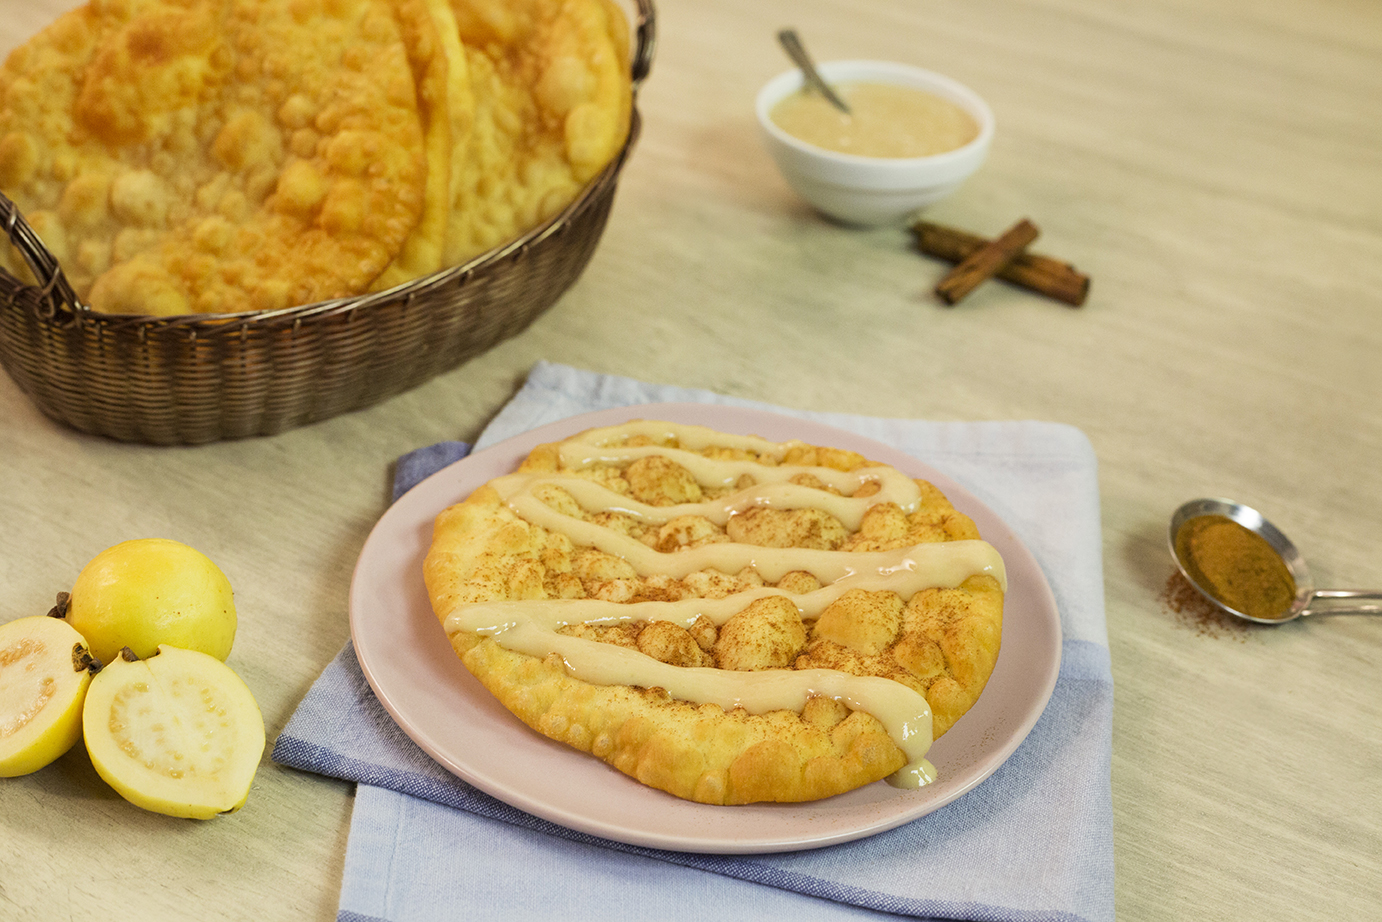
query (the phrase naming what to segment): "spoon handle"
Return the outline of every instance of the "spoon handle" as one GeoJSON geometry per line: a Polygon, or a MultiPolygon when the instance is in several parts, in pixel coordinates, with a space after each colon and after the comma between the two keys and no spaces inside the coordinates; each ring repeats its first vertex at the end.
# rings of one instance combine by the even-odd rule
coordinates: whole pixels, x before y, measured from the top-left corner
{"type": "Polygon", "coordinates": [[[1382,614],[1382,591],[1368,590],[1316,590],[1312,595],[1310,602],[1302,614],[1382,614]],[[1317,606],[1315,603],[1323,600],[1326,604],[1317,606]]]}
{"type": "Polygon", "coordinates": [[[820,92],[834,105],[846,114],[850,112],[849,107],[820,75],[796,32],[791,29],[783,29],[778,32],[778,39],[789,56],[802,71],[808,83],[820,92]]]}

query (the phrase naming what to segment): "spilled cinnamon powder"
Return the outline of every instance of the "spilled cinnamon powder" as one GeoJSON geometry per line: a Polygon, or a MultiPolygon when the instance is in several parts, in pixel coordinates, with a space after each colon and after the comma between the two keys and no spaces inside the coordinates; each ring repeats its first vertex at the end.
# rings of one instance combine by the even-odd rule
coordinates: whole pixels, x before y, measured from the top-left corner
{"type": "Polygon", "coordinates": [[[1251,628],[1249,624],[1225,612],[1206,599],[1179,571],[1175,569],[1168,578],[1164,588],[1162,600],[1165,610],[1175,615],[1178,624],[1194,631],[1201,636],[1212,638],[1227,638],[1245,642],[1251,628]]]}

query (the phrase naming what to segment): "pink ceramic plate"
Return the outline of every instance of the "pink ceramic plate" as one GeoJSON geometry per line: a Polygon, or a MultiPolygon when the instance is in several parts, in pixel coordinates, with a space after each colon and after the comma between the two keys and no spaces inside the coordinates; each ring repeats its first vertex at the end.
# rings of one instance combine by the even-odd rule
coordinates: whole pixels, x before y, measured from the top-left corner
{"type": "Polygon", "coordinates": [[[993,512],[944,474],[884,444],[827,426],[762,411],[703,404],[656,404],[594,412],[549,424],[481,451],[438,472],[401,497],[380,519],[361,551],[349,595],[352,638],[366,678],[387,711],[410,738],[450,772],[509,805],[578,831],[630,844],[671,850],[713,853],[761,853],[812,848],[863,838],[927,815],[970,791],[998,768],[1028,734],[1050,698],[1059,667],[1061,644],[1059,618],[1049,586],[1031,553],[993,512]],[[939,780],[919,790],[901,790],[880,782],[822,801],[797,805],[707,806],[681,800],[633,781],[598,760],[530,731],[500,705],[458,661],[431,610],[421,573],[435,515],[494,477],[511,471],[533,447],[592,427],[612,425],[634,417],[706,425],[723,431],[848,448],[936,484],[1003,555],[1009,580],[1002,647],[994,674],[976,705],[933,746],[928,757],[938,770],[939,780]]]}

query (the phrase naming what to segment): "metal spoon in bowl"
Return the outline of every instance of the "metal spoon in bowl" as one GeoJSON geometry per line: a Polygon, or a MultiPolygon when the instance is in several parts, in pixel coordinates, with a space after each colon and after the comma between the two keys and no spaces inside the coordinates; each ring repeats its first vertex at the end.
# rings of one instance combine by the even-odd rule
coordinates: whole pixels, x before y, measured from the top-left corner
{"type": "MultiPolygon", "coordinates": [[[[1306,615],[1355,613],[1382,614],[1382,590],[1316,590],[1306,562],[1292,543],[1257,511],[1244,505],[1223,499],[1198,499],[1186,503],[1176,510],[1170,521],[1169,538],[1171,553],[1182,574],[1211,603],[1236,617],[1262,624],[1280,624],[1306,615]],[[1278,594],[1279,604],[1270,605],[1266,611],[1259,605],[1245,605],[1240,601],[1224,598],[1228,593],[1224,587],[1216,587],[1205,571],[1205,561],[1197,560],[1193,533],[1206,526],[1220,526],[1224,518],[1251,533],[1243,541],[1255,543],[1254,535],[1267,545],[1261,549],[1262,562],[1273,570],[1277,561],[1285,568],[1281,575],[1284,592],[1278,594]],[[1241,610],[1247,607],[1257,608],[1256,614],[1241,610]]],[[[1272,574],[1264,570],[1264,577],[1272,574]]]]}
{"type": "Polygon", "coordinates": [[[825,96],[827,100],[847,115],[852,111],[847,105],[819,73],[794,29],[784,29],[779,31],[778,38],[788,55],[802,71],[806,81],[825,96]]]}

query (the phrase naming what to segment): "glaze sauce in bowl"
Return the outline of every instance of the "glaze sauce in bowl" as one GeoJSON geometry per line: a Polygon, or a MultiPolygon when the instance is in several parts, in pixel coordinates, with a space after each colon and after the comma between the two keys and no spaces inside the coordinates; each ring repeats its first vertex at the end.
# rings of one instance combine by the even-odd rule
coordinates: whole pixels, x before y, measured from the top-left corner
{"type": "Polygon", "coordinates": [[[908,158],[930,156],[958,149],[977,138],[980,128],[975,119],[957,104],[925,90],[898,84],[860,81],[842,84],[834,87],[852,110],[845,114],[817,92],[805,88],[784,98],[771,109],[770,118],[779,128],[802,141],[824,149],[860,156],[888,158],[908,158]]]}
{"type": "Polygon", "coordinates": [[[830,61],[817,65],[824,78],[844,95],[852,114],[837,113],[819,93],[803,91],[805,81],[799,69],[783,72],[761,87],[754,106],[762,140],[788,185],[825,217],[856,226],[904,225],[914,219],[916,212],[949,195],[984,163],[995,131],[994,115],[979,94],[945,75],[901,63],[881,61],[830,61]]]}

